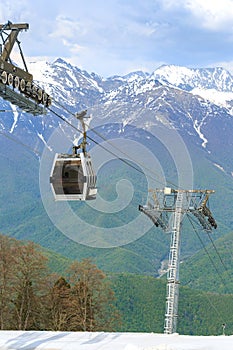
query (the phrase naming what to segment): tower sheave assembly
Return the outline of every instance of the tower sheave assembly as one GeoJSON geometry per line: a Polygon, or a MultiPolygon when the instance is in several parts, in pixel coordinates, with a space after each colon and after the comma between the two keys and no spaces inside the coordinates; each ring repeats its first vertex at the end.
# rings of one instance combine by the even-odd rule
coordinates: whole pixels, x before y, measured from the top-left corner
{"type": "Polygon", "coordinates": [[[19,107],[26,112],[36,115],[45,114],[46,110],[51,104],[51,97],[42,89],[33,82],[33,75],[29,73],[26,64],[18,38],[18,34],[23,30],[27,30],[30,26],[26,23],[14,24],[8,21],[5,25],[0,25],[0,95],[1,97],[19,107]],[[16,43],[22,60],[23,68],[21,68],[12,61],[11,54],[16,43]]]}

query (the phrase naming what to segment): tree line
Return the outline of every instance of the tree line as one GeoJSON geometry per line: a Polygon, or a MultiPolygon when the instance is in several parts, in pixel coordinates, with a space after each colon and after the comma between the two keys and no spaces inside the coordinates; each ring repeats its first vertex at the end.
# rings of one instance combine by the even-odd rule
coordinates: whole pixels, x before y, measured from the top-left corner
{"type": "Polygon", "coordinates": [[[0,330],[7,330],[11,329],[18,330],[43,330],[66,331],[114,331],[120,321],[120,316],[114,303],[114,293],[104,273],[93,264],[90,259],[84,259],[80,262],[75,260],[69,267],[63,277],[49,271],[47,257],[42,252],[39,246],[32,242],[23,243],[15,239],[0,234],[0,330]]]}

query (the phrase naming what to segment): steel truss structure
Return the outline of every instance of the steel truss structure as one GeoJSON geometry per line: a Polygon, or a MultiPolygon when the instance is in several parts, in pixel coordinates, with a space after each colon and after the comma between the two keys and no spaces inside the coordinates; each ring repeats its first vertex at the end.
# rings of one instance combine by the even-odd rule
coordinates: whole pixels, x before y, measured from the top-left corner
{"type": "Polygon", "coordinates": [[[6,100],[17,106],[26,112],[36,115],[46,114],[46,107],[50,106],[52,102],[51,97],[33,81],[33,75],[29,73],[26,64],[20,42],[18,38],[19,33],[24,30],[26,31],[30,26],[26,23],[20,23],[14,24],[9,21],[5,24],[0,24],[0,96],[6,100]],[[22,60],[22,64],[23,68],[21,68],[13,62],[11,55],[15,47],[18,47],[19,55],[22,60]]]}
{"type": "Polygon", "coordinates": [[[211,190],[176,190],[166,186],[164,189],[158,189],[151,191],[153,203],[151,202],[144,206],[140,205],[139,210],[149,217],[155,225],[157,227],[161,227],[166,232],[171,233],[171,238],[167,277],[166,304],[164,328],[164,334],[170,334],[175,333],[177,329],[178,309],[179,287],[179,267],[180,257],[181,227],[185,214],[191,214],[195,216],[203,229],[207,231],[212,231],[212,228],[217,228],[217,224],[213,217],[211,212],[207,206],[207,204],[209,197],[215,191],[211,190]]]}

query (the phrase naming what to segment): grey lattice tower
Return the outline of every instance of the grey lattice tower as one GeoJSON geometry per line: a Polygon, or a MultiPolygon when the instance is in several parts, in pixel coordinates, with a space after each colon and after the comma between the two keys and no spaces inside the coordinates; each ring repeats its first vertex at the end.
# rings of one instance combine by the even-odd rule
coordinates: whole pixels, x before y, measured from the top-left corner
{"type": "Polygon", "coordinates": [[[139,205],[139,210],[149,217],[155,225],[156,227],[160,227],[165,231],[171,233],[171,240],[168,267],[167,276],[166,306],[164,328],[164,333],[169,334],[175,333],[177,329],[178,308],[179,288],[179,269],[180,255],[181,229],[182,221],[186,213],[187,214],[193,214],[198,220],[204,230],[211,231],[213,227],[217,229],[217,225],[209,209],[206,205],[210,195],[210,194],[215,192],[211,190],[176,190],[166,187],[163,189],[157,189],[152,192],[152,202],[150,202],[144,206],[139,205]]]}

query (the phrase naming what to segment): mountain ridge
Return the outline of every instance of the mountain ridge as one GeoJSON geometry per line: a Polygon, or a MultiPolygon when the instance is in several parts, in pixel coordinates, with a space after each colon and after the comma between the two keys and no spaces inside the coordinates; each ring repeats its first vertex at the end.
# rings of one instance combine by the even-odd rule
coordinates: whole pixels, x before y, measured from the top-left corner
{"type": "MultiPolygon", "coordinates": [[[[160,67],[151,73],[133,72],[122,77],[116,76],[105,79],[94,73],[89,73],[58,58],[54,63],[35,63],[29,67],[39,85],[43,84],[54,99],[51,109],[60,116],[69,120],[76,127],[74,116],[76,112],[86,109],[91,113],[90,128],[95,128],[107,140],[118,139],[123,145],[123,151],[128,154],[127,140],[132,140],[153,153],[168,180],[177,183],[177,170],[173,164],[172,153],[167,157],[166,143],[162,144],[159,138],[161,129],[165,132],[172,130],[181,138],[192,160],[195,188],[214,188],[218,197],[214,200],[214,212],[220,220],[220,235],[223,236],[233,229],[231,214],[232,176],[233,172],[232,155],[233,150],[232,137],[233,123],[231,107],[225,107],[193,93],[198,86],[197,80],[192,84],[193,90],[189,90],[186,86],[176,86],[164,80],[163,76],[157,73],[166,67],[160,67]]],[[[85,249],[67,239],[49,221],[40,198],[38,161],[45,149],[56,151],[56,147],[51,147],[50,139],[56,129],[65,138],[69,138],[70,147],[78,135],[78,130],[70,128],[53,113],[48,110],[46,115],[35,117],[21,111],[1,99],[0,109],[12,111],[1,114],[0,131],[27,145],[39,153],[36,158],[32,153],[32,158],[22,152],[21,148],[16,141],[14,149],[11,140],[7,140],[1,135],[1,160],[5,173],[2,183],[3,192],[0,197],[1,204],[4,209],[1,218],[1,229],[20,238],[25,235],[52,247],[61,253],[65,244],[69,256],[92,254],[107,271],[111,271],[111,264],[115,264],[115,271],[121,271],[121,264],[130,271],[138,271],[138,266],[142,265],[145,273],[156,274],[165,258],[169,249],[167,237],[153,228],[147,235],[130,245],[110,251],[85,249]],[[30,189],[23,194],[17,187],[17,183],[24,183],[24,187],[30,189]],[[138,264],[133,263],[134,259],[138,259],[138,264]],[[11,159],[11,166],[7,163],[11,159]],[[125,265],[121,262],[125,259],[125,265]],[[15,213],[13,218],[11,212],[15,213]]],[[[211,91],[215,78],[216,86],[220,89],[219,79],[224,76],[223,89],[217,93],[230,93],[232,77],[229,72],[229,80],[220,70],[208,69],[207,78],[212,71],[212,82],[201,85],[211,91]],[[227,85],[229,91],[224,90],[227,85]]],[[[197,248],[186,232],[184,238],[185,255],[193,254],[197,248]]],[[[102,187],[112,194],[112,189],[108,182],[111,178],[108,173],[102,187]]],[[[94,133],[94,129],[89,131],[98,144],[104,141],[94,133]]],[[[106,220],[103,213],[96,218],[101,225],[106,220]]],[[[176,138],[169,152],[176,151],[176,138]]],[[[138,196],[133,204],[136,215],[138,196]]],[[[134,151],[134,161],[142,149],[138,153],[134,151]]],[[[204,79],[203,75],[199,74],[199,79],[204,79]]],[[[138,181],[134,175],[132,182],[138,181]]],[[[90,152],[93,145],[90,140],[90,152]]],[[[54,146],[62,148],[62,144],[54,146]]],[[[143,187],[141,191],[148,192],[143,187]]],[[[89,217],[86,211],[84,217],[89,217]]],[[[122,217],[127,216],[127,211],[122,217]]]]}

